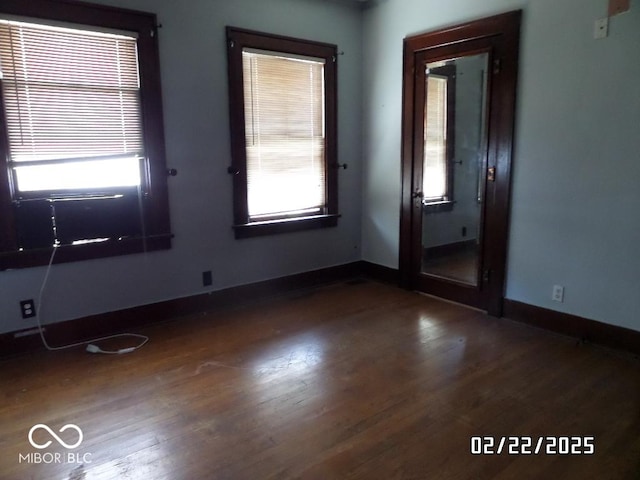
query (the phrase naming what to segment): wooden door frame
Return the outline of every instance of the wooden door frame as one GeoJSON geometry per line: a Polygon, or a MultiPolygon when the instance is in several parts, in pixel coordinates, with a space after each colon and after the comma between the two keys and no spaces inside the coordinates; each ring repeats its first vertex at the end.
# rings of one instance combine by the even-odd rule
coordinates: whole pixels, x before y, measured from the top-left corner
{"type": "Polygon", "coordinates": [[[521,14],[519,10],[463,24],[405,38],[403,54],[402,171],[400,241],[399,264],[401,287],[415,290],[420,267],[415,265],[416,248],[421,248],[414,232],[416,211],[422,216],[421,208],[416,208],[417,200],[413,197],[415,177],[414,172],[414,141],[416,125],[414,116],[416,58],[425,51],[447,47],[463,51],[464,44],[475,40],[499,37],[501,47],[498,55],[491,59],[490,69],[495,71],[491,79],[493,92],[498,95],[497,102],[498,108],[490,109],[488,116],[490,129],[488,133],[493,151],[490,155],[489,166],[496,166],[496,181],[486,185],[485,198],[491,198],[491,214],[485,218],[483,259],[485,263],[484,268],[489,271],[489,278],[480,285],[486,294],[482,302],[471,301],[467,295],[460,295],[444,284],[436,293],[440,296],[472,305],[487,311],[490,315],[501,316],[503,307],[509,227],[509,216],[516,91],[521,14]]]}

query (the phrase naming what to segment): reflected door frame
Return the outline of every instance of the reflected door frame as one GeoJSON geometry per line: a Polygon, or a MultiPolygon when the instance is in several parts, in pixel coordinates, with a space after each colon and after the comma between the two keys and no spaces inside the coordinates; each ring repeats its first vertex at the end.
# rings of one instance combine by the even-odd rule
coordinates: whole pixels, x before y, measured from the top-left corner
{"type": "Polygon", "coordinates": [[[401,285],[405,288],[416,290],[481,309],[496,317],[502,314],[506,265],[509,218],[511,171],[521,11],[515,11],[456,26],[406,38],[404,42],[402,150],[402,202],[400,232],[400,271],[401,285]],[[418,85],[425,63],[469,55],[483,52],[489,53],[490,72],[488,83],[487,126],[487,149],[486,164],[482,170],[484,186],[484,196],[480,245],[480,273],[477,285],[465,284],[422,272],[422,200],[420,195],[422,183],[422,150],[419,146],[424,128],[417,110],[424,107],[424,97],[418,85]],[[486,179],[490,168],[493,179],[486,179]]]}

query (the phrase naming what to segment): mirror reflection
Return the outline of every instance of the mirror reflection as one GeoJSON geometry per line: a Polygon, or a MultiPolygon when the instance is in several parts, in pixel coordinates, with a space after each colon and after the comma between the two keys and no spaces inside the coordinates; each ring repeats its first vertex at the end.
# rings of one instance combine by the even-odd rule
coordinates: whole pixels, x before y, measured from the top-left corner
{"type": "Polygon", "coordinates": [[[473,285],[478,285],[484,179],[483,171],[486,159],[486,122],[488,53],[483,53],[443,61],[428,63],[425,70],[424,151],[423,157],[422,208],[422,273],[430,274],[473,285]]]}

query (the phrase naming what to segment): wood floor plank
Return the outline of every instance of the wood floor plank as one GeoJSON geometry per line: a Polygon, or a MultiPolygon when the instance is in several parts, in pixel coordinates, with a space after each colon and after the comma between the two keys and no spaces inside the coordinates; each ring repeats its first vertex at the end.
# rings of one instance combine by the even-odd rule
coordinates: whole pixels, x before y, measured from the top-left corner
{"type": "MultiPolygon", "coordinates": [[[[347,282],[225,310],[175,319],[144,330],[151,340],[143,349],[124,356],[95,356],[78,349],[0,360],[0,479],[292,479],[444,479],[609,478],[638,480],[640,470],[640,360],[510,321],[490,318],[479,312],[375,282],[347,282]],[[595,436],[595,455],[471,455],[471,436],[507,437],[512,436],[595,436]],[[56,442],[40,451],[30,445],[27,436],[30,428],[41,422],[57,432],[67,423],[77,424],[85,435],[81,446],[71,452],[56,442]],[[79,455],[80,461],[42,464],[25,461],[25,454],[38,453],[79,455]]],[[[33,436],[41,444],[53,438],[42,429],[33,436]]],[[[70,432],[59,435],[71,441],[70,432]]]]}

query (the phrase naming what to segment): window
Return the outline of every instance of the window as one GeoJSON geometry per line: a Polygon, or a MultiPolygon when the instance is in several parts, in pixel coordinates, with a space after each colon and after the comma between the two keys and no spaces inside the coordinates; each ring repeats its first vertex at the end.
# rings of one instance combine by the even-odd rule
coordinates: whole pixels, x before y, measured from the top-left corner
{"type": "Polygon", "coordinates": [[[455,127],[453,115],[455,111],[455,66],[441,66],[439,67],[430,67],[426,76],[426,91],[424,137],[423,194],[423,201],[425,205],[440,206],[447,204],[451,205],[453,201],[454,132],[455,127]]]}
{"type": "Polygon", "coordinates": [[[170,243],[155,15],[87,4],[60,5],[56,0],[33,0],[27,8],[19,2],[9,2],[0,8],[0,68],[2,73],[0,151],[4,167],[0,176],[0,268],[13,268],[45,263],[53,245],[59,246],[58,261],[68,261],[170,247],[170,243]]]}
{"type": "Polygon", "coordinates": [[[229,170],[234,176],[234,225],[236,238],[336,225],[337,218],[336,103],[336,46],[246,31],[227,27],[232,147],[233,163],[229,170]]]}

